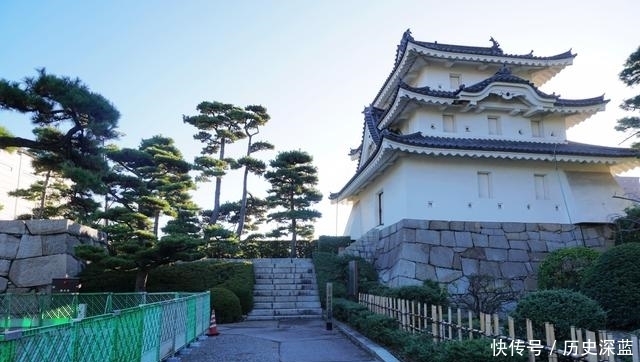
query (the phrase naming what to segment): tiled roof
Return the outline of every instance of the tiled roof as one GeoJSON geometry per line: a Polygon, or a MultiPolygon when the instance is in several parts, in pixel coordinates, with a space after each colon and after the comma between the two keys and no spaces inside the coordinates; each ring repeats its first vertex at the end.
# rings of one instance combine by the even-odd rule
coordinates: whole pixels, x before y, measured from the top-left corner
{"type": "Polygon", "coordinates": [[[576,55],[569,50],[562,53],[550,56],[534,56],[532,51],[527,54],[512,54],[504,53],[497,41],[491,37],[490,41],[494,44],[490,47],[484,47],[457,45],[447,44],[435,42],[428,42],[416,41],[411,34],[411,32],[408,28],[404,33],[397,47],[393,68],[380,89],[374,98],[374,100],[378,99],[400,64],[402,57],[410,42],[411,43],[430,49],[446,52],[466,54],[482,56],[495,56],[515,59],[537,61],[561,60],[574,58],[576,55]]]}
{"type": "MultiPolygon", "coordinates": [[[[551,143],[486,139],[477,139],[446,137],[424,136],[420,132],[407,135],[401,135],[385,130],[380,133],[381,138],[409,146],[427,149],[442,149],[499,152],[566,156],[589,157],[618,158],[637,158],[640,154],[638,150],[627,148],[621,148],[593,145],[574,142],[558,143],[551,143]]],[[[330,199],[336,199],[347,189],[375,158],[372,156],[361,165],[355,173],[339,192],[330,194],[330,199]]]]}
{"type": "MultiPolygon", "coordinates": [[[[435,90],[427,86],[423,87],[413,87],[401,81],[392,95],[392,99],[396,97],[400,89],[404,89],[415,93],[434,97],[450,99],[460,99],[460,92],[476,93],[480,92],[493,83],[497,82],[529,85],[540,97],[554,100],[554,106],[561,107],[582,107],[600,105],[609,102],[609,100],[605,100],[603,95],[597,97],[582,99],[563,99],[554,94],[548,94],[539,90],[533,83],[512,74],[509,68],[504,66],[492,76],[482,81],[469,86],[461,85],[459,89],[452,91],[435,90]]],[[[380,122],[386,115],[390,111],[391,107],[386,110],[376,109],[376,119],[380,122]]]]}
{"type": "Polygon", "coordinates": [[[460,91],[462,87],[455,91],[450,91],[434,90],[427,86],[423,87],[413,87],[403,82],[398,85],[398,90],[401,88],[420,94],[437,97],[447,98],[451,98],[453,99],[458,98],[457,95],[460,91]]]}
{"type": "MultiPolygon", "coordinates": [[[[362,135],[361,143],[357,150],[362,150],[364,142],[364,138],[367,130],[370,134],[377,148],[381,141],[380,133],[377,127],[378,122],[380,117],[385,111],[380,109],[370,106],[365,108],[363,112],[365,120],[362,135]]],[[[361,157],[358,161],[357,169],[360,169],[361,161],[361,157]]]]}
{"type": "Polygon", "coordinates": [[[574,142],[558,143],[553,143],[522,141],[487,139],[479,139],[447,137],[424,136],[420,133],[416,133],[408,135],[399,135],[385,130],[381,134],[389,140],[409,145],[431,148],[458,149],[490,151],[567,155],[602,157],[635,157],[639,155],[638,151],[634,149],[610,147],[579,143],[574,142]]]}
{"type": "Polygon", "coordinates": [[[492,83],[497,82],[502,82],[509,83],[530,85],[541,96],[545,98],[558,98],[554,95],[549,95],[545,93],[538,90],[533,83],[525,79],[519,77],[512,74],[510,69],[506,66],[504,66],[492,76],[482,81],[464,88],[464,91],[473,92],[473,93],[478,92],[482,90],[492,83]]]}
{"type": "Polygon", "coordinates": [[[575,55],[569,50],[565,52],[551,56],[534,56],[532,51],[527,54],[508,54],[504,53],[499,44],[492,37],[491,39],[493,46],[489,47],[466,46],[446,44],[435,42],[429,42],[413,41],[414,43],[426,48],[446,52],[470,54],[476,55],[493,56],[537,60],[555,60],[573,58],[575,55]]]}
{"type": "Polygon", "coordinates": [[[604,95],[599,96],[591,98],[581,99],[564,99],[558,98],[555,103],[554,106],[577,107],[594,105],[606,103],[610,101],[604,99],[604,95]]]}

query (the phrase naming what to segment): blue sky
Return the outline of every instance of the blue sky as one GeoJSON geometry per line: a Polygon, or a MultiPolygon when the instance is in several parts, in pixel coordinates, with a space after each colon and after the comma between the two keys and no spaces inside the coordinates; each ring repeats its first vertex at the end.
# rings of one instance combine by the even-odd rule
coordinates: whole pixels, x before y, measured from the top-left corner
{"type": "MultiPolygon", "coordinates": [[[[573,64],[541,88],[568,98],[584,98],[604,94],[611,100],[606,110],[570,130],[570,140],[616,147],[626,136],[613,130],[615,120],[624,114],[617,108],[623,98],[639,92],[626,87],[616,78],[625,60],[640,44],[640,37],[633,30],[640,12],[640,2],[633,0],[590,1],[539,1],[531,2],[462,0],[453,2],[431,1],[214,1],[4,1],[0,1],[0,78],[16,81],[35,74],[35,68],[45,67],[49,73],[81,78],[91,89],[111,100],[121,113],[120,131],[126,134],[118,143],[121,147],[136,147],[141,139],[160,134],[174,138],[188,160],[198,153],[201,146],[192,139],[195,129],[182,123],[182,115],[196,114],[195,105],[204,100],[216,100],[239,105],[263,104],[273,118],[258,137],[273,143],[277,151],[263,154],[266,161],[278,151],[298,149],[310,152],[319,171],[319,188],[326,198],[317,208],[325,215],[316,225],[316,234],[341,233],[349,208],[330,205],[326,196],[340,189],[353,174],[356,165],[346,154],[360,143],[363,107],[369,104],[390,72],[401,35],[409,27],[417,40],[481,46],[490,46],[489,37],[497,39],[505,52],[551,55],[571,49],[578,55],[573,64]]],[[[0,112],[0,123],[21,136],[30,136],[30,123],[16,114],[0,112]]],[[[222,195],[225,200],[240,199],[240,174],[231,174],[223,183],[222,195]]],[[[203,209],[213,205],[213,185],[201,184],[194,196],[203,209]]],[[[269,185],[254,177],[249,188],[260,195],[269,185]]],[[[242,153],[240,146],[230,151],[242,153]]]]}

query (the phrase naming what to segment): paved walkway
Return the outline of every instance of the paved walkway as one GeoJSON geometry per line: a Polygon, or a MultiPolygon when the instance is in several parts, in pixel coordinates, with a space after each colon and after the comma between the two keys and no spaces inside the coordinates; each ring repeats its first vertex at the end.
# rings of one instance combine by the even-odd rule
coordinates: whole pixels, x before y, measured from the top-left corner
{"type": "Polygon", "coordinates": [[[232,324],[218,325],[219,336],[207,338],[195,343],[195,346],[182,351],[173,361],[190,362],[365,362],[398,361],[393,356],[357,333],[343,326],[334,324],[333,330],[327,332],[325,321],[318,319],[291,319],[279,321],[248,321],[232,324]]]}

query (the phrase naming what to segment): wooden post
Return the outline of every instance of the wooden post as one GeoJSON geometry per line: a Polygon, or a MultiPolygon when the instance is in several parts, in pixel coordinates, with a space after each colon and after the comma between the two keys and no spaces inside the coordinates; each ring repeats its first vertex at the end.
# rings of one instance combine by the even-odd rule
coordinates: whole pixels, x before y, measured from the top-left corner
{"type": "Polygon", "coordinates": [[[453,339],[452,328],[452,311],[451,307],[448,307],[448,314],[447,312],[448,320],[448,339],[451,340],[453,339]]]}
{"type": "Polygon", "coordinates": [[[428,314],[428,307],[427,303],[424,303],[422,309],[422,320],[423,318],[422,326],[422,330],[425,331],[427,330],[428,314]]]}
{"type": "Polygon", "coordinates": [[[547,346],[551,347],[551,351],[549,352],[548,361],[551,362],[557,362],[558,360],[556,352],[554,329],[554,325],[550,323],[545,322],[544,327],[545,325],[545,337],[547,345],[547,346]]]}
{"type": "Polygon", "coordinates": [[[445,332],[443,321],[444,321],[443,314],[442,306],[438,306],[438,311],[439,331],[439,337],[440,335],[441,339],[446,339],[445,332]]]}
{"type": "Polygon", "coordinates": [[[496,312],[493,316],[494,322],[493,320],[494,326],[494,335],[496,336],[500,336],[501,334],[500,332],[499,317],[497,313],[496,312]]]}
{"type": "Polygon", "coordinates": [[[632,334],[631,338],[632,348],[632,362],[640,362],[640,347],[638,344],[639,341],[637,336],[632,334]]]}
{"type": "Polygon", "coordinates": [[[399,300],[401,308],[401,315],[402,323],[404,326],[404,330],[408,332],[409,328],[407,317],[407,313],[408,313],[406,300],[400,299],[402,300],[399,300]]]}
{"type": "Polygon", "coordinates": [[[326,305],[327,315],[326,326],[326,330],[332,330],[332,309],[333,291],[333,287],[331,282],[326,283],[326,305]]]}
{"type": "Polygon", "coordinates": [[[473,328],[474,330],[473,321],[473,313],[470,311],[468,311],[468,315],[469,333],[469,339],[473,339],[473,328]]]}
{"type": "Polygon", "coordinates": [[[515,335],[514,320],[513,318],[509,316],[508,319],[508,334],[510,338],[515,339],[515,335]]]}
{"type": "Polygon", "coordinates": [[[491,315],[489,314],[485,314],[486,321],[486,325],[485,332],[486,336],[491,336],[492,331],[491,322],[491,315]]]}
{"type": "Polygon", "coordinates": [[[484,313],[480,312],[479,315],[479,319],[480,323],[479,328],[480,334],[485,334],[485,320],[484,313]]]}
{"type": "Polygon", "coordinates": [[[576,329],[576,339],[573,340],[576,340],[578,343],[578,349],[579,347],[578,353],[581,354],[582,354],[583,350],[582,351],[583,345],[583,340],[584,342],[582,329],[576,329]]]}
{"type": "Polygon", "coordinates": [[[438,342],[438,333],[439,329],[438,318],[437,308],[434,304],[431,307],[431,316],[432,325],[431,323],[433,338],[434,342],[438,342]]]}
{"type": "MultiPolygon", "coordinates": [[[[531,320],[527,319],[526,320],[526,332],[527,342],[530,343],[533,339],[533,333],[532,324],[531,320]]],[[[528,354],[529,362],[535,362],[535,356],[534,352],[530,349],[528,354]]]]}
{"type": "MultiPolygon", "coordinates": [[[[587,343],[591,344],[592,345],[597,345],[595,332],[589,331],[587,330],[585,331],[587,343]]],[[[598,362],[597,348],[593,348],[593,350],[589,349],[590,354],[587,355],[587,361],[592,362],[598,362]]]]}
{"type": "Polygon", "coordinates": [[[457,328],[458,340],[461,341],[462,341],[463,337],[462,336],[462,318],[461,309],[459,308],[457,308],[457,328]]]}

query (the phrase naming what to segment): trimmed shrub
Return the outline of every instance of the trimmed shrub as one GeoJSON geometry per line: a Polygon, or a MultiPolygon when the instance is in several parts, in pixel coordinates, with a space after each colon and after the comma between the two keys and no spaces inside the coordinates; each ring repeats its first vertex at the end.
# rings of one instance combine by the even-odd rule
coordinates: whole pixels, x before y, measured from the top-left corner
{"type": "Polygon", "coordinates": [[[592,265],[599,255],[598,251],[585,247],[573,247],[553,251],[548,255],[540,265],[538,272],[538,287],[541,289],[569,289],[579,291],[585,271],[592,265]]]}
{"type": "MultiPolygon", "coordinates": [[[[488,361],[505,362],[526,362],[528,359],[526,349],[522,356],[507,350],[504,351],[506,356],[501,353],[499,349],[492,348],[493,339],[481,338],[479,339],[456,341],[447,341],[437,345],[435,352],[440,356],[428,361],[449,362],[458,362],[462,361],[469,362],[484,362],[488,361]]],[[[510,343],[505,341],[506,345],[510,343]]]]}
{"type": "Polygon", "coordinates": [[[640,328],[640,309],[634,307],[640,299],[640,269],[638,265],[640,258],[640,243],[628,243],[616,246],[602,253],[585,274],[582,284],[582,292],[598,301],[607,314],[607,323],[609,328],[613,329],[632,330],[640,328]]]}
{"type": "Polygon", "coordinates": [[[594,331],[604,328],[606,316],[604,312],[597,302],[581,293],[566,289],[558,289],[554,290],[543,290],[530,293],[521,299],[512,315],[516,328],[516,335],[521,336],[526,336],[525,319],[531,319],[535,338],[544,339],[544,322],[554,323],[556,339],[560,341],[570,340],[570,327],[573,326],[594,331]]]}
{"type": "Polygon", "coordinates": [[[398,322],[392,318],[370,312],[366,307],[355,302],[339,298],[333,301],[333,314],[336,319],[343,321],[373,340],[392,348],[399,348],[402,346],[407,334],[398,329],[398,322]]]}
{"type": "Polygon", "coordinates": [[[388,288],[383,291],[384,295],[390,297],[420,302],[421,303],[427,303],[430,305],[437,305],[445,307],[448,305],[448,294],[446,290],[440,286],[436,281],[426,280],[422,286],[406,286],[395,288],[388,288]]]}
{"type": "Polygon", "coordinates": [[[210,290],[211,306],[216,312],[216,321],[221,324],[226,323],[231,323],[239,321],[242,319],[242,311],[239,298],[233,292],[226,288],[222,287],[215,287],[210,290]]]}
{"type": "Polygon", "coordinates": [[[106,271],[91,264],[89,264],[79,275],[81,282],[81,286],[80,293],[101,292],[128,293],[135,291],[135,279],[136,275],[135,271],[106,271]]]}
{"type": "Polygon", "coordinates": [[[253,268],[251,263],[241,262],[232,262],[213,259],[192,262],[178,263],[171,265],[165,265],[154,270],[150,273],[147,288],[149,292],[162,291],[200,291],[207,290],[215,286],[219,286],[225,283],[237,280],[239,284],[246,283],[246,287],[249,291],[253,289],[253,268]]]}
{"type": "Polygon", "coordinates": [[[342,237],[334,236],[326,236],[324,235],[319,237],[317,241],[317,251],[338,254],[340,248],[348,246],[351,242],[351,238],[347,236],[340,236],[342,237]]]}

